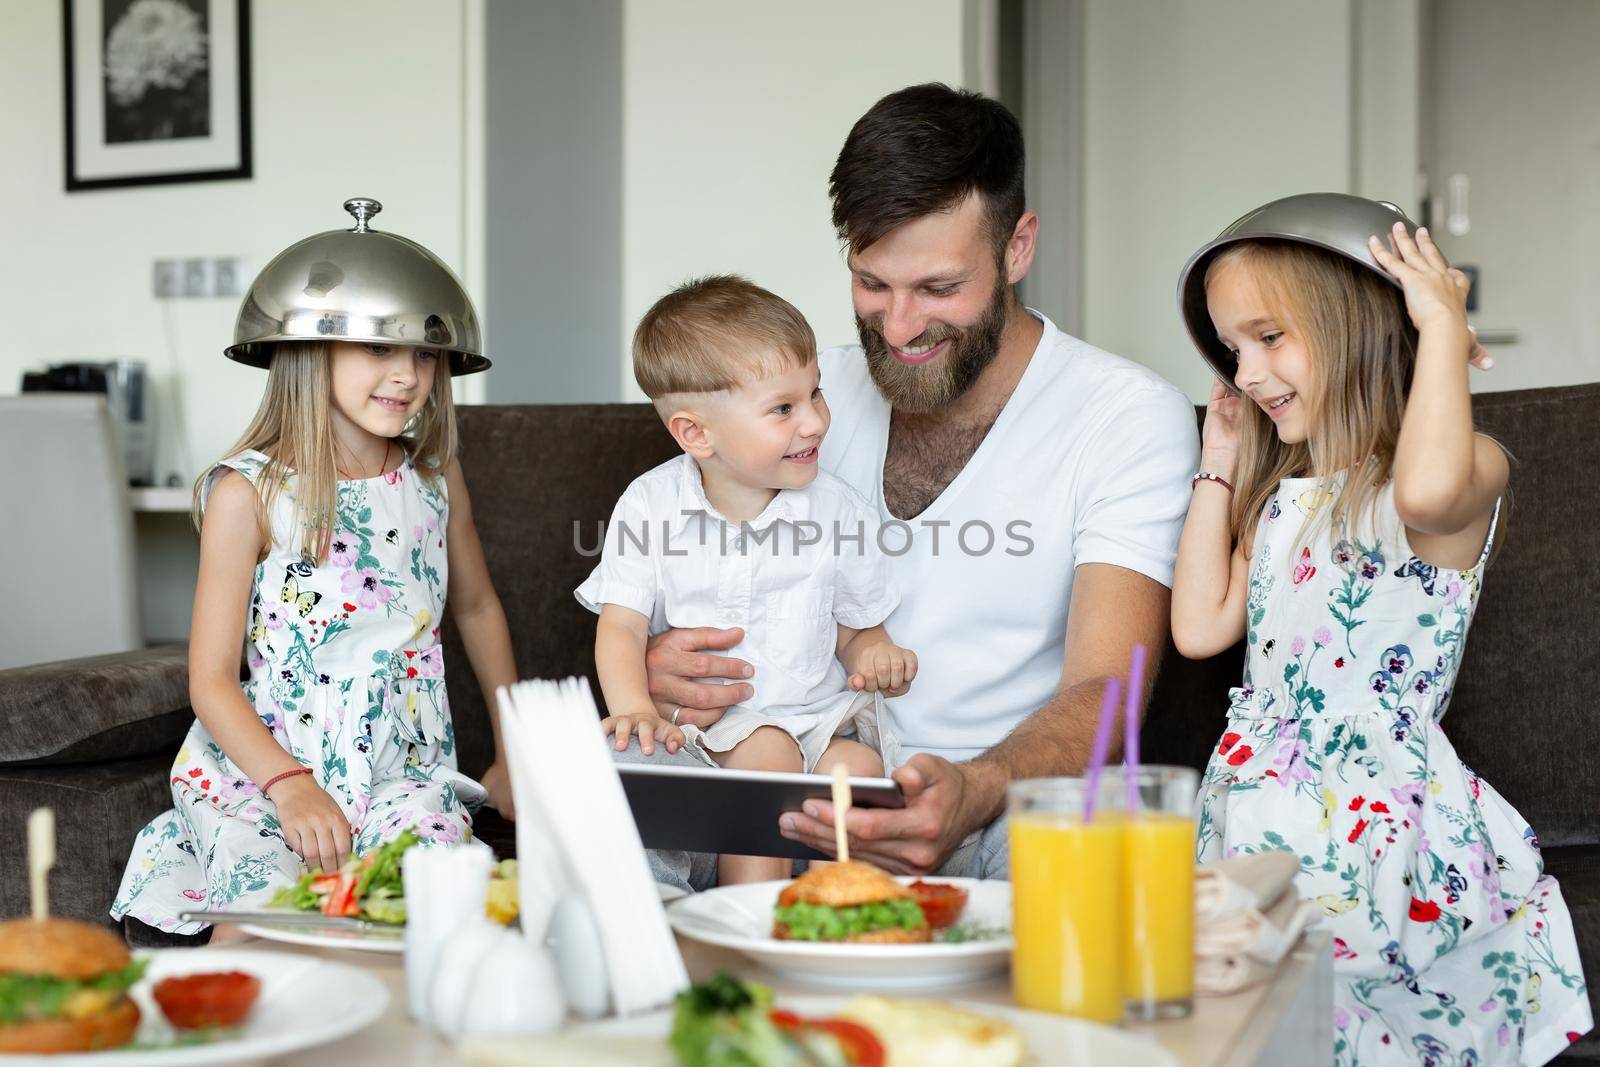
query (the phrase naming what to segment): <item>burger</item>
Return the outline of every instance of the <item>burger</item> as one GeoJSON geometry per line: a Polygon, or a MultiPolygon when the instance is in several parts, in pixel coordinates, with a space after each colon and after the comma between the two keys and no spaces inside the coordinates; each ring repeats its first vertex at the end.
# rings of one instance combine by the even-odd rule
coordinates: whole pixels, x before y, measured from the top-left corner
{"type": "Polygon", "coordinates": [[[932,929],[912,892],[881,869],[859,860],[813,866],[781,892],[774,915],[773,937],[782,940],[892,944],[931,941],[932,929]]]}
{"type": "Polygon", "coordinates": [[[139,1025],[140,1011],[126,993],[142,975],[146,961],[133,959],[121,938],[103,928],[74,920],[53,918],[44,920],[20,919],[0,922],[0,1053],[57,1053],[92,1051],[119,1047],[128,1043],[139,1025]]]}

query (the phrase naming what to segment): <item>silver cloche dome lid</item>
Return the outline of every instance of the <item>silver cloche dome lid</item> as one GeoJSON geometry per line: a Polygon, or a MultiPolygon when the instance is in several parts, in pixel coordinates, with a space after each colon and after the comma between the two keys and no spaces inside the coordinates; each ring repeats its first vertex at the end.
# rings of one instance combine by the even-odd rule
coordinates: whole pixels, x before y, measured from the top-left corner
{"type": "Polygon", "coordinates": [[[343,205],[357,222],[352,229],[327,231],[299,241],[276,256],[256,278],[244,298],[236,324],[233,344],[224,351],[231,360],[267,369],[275,344],[288,341],[350,341],[433,347],[449,352],[451,375],[471,374],[488,368],[491,362],[482,354],[481,331],[471,300],[452,271],[424,246],[398,235],[372,229],[368,221],[383,208],[377,200],[355,197],[343,205]]]}

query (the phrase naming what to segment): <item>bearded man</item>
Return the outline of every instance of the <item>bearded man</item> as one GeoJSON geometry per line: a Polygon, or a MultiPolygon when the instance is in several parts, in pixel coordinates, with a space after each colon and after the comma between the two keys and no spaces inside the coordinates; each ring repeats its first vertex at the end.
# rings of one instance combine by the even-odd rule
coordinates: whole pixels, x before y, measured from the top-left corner
{"type": "MultiPolygon", "coordinates": [[[[898,873],[1005,878],[1009,861],[1004,814],[1007,784],[1016,779],[1080,774],[1087,761],[1103,691],[1109,679],[1126,674],[1133,646],[1166,647],[1173,562],[1199,451],[1193,411],[1183,394],[1148,369],[1065,334],[1015,295],[1035,253],[1040,221],[1024,204],[1024,143],[1019,123],[1000,103],[931,83],[903,89],[879,101],[852,128],[830,178],[834,226],[846,245],[860,344],[822,352],[820,378],[833,420],[818,461],[877,506],[901,601],[884,625],[897,643],[915,651],[921,666],[909,693],[887,702],[888,734],[898,739],[899,752],[884,754],[907,799],[904,810],[854,808],[846,813],[851,855],[898,873]]],[[[653,638],[647,660],[652,694],[684,721],[702,727],[751,694],[749,664],[714,654],[739,642],[740,630],[672,630],[653,638]]],[[[831,805],[814,800],[779,821],[783,835],[831,854],[835,841],[831,805]]],[[[668,872],[668,878],[703,888],[706,866],[668,872]]]]}

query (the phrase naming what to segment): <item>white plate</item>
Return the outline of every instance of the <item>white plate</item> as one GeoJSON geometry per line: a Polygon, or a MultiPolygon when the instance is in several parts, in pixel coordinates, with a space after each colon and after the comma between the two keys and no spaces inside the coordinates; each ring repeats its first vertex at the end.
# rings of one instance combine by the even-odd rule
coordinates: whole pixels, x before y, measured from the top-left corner
{"type": "MultiPolygon", "coordinates": [[[[404,953],[404,926],[396,926],[393,931],[353,931],[310,926],[276,925],[241,923],[238,928],[243,932],[266,940],[313,947],[354,950],[396,954],[404,953]]],[[[664,905],[687,895],[683,889],[658,883],[656,887],[664,905]]]]}
{"type": "MultiPolygon", "coordinates": [[[[475,1039],[461,1049],[473,1063],[529,1067],[542,1064],[625,1063],[633,1067],[670,1067],[678,1061],[665,1044],[671,1028],[672,1011],[666,1010],[629,1018],[608,1020],[575,1027],[549,1038],[523,1038],[475,1039]]],[[[1141,1067],[1179,1067],[1175,1057],[1147,1038],[1075,1019],[1003,1006],[954,1001],[956,1007],[1005,1020],[1018,1028],[1026,1046],[1028,1067],[1083,1067],[1087,1065],[1137,1065],[1141,1067]]],[[[840,996],[816,997],[779,997],[776,1005],[808,1017],[825,1017],[841,1010],[849,998],[840,996]]]]}
{"type": "Polygon", "coordinates": [[[29,1064],[45,1067],[200,1067],[255,1061],[321,1046],[357,1032],[377,1020],[387,1008],[391,995],[382,981],[354,967],[300,955],[258,951],[202,948],[160,950],[137,954],[151,958],[146,976],[130,991],[143,1016],[132,1046],[105,1052],[41,1056],[3,1056],[6,1067],[29,1064]],[[252,974],[261,980],[261,993],[244,1026],[205,1044],[175,1046],[170,1043],[179,1032],[171,1027],[150,994],[154,984],[167,976],[234,970],[252,974]]]}
{"type": "Polygon", "coordinates": [[[404,952],[404,926],[396,926],[393,931],[361,931],[312,926],[240,923],[240,931],[269,941],[314,947],[365,951],[398,954],[404,952]]]}
{"type": "Polygon", "coordinates": [[[1010,882],[961,878],[940,878],[935,881],[957,885],[969,891],[969,901],[959,921],[1008,931],[1003,936],[957,943],[886,945],[776,940],[771,937],[772,917],[779,892],[790,883],[786,880],[721,887],[680,899],[667,908],[668,921],[679,934],[708,944],[732,949],[783,975],[812,984],[851,989],[898,990],[923,989],[967,982],[1005,971],[1012,951],[1010,882]]]}

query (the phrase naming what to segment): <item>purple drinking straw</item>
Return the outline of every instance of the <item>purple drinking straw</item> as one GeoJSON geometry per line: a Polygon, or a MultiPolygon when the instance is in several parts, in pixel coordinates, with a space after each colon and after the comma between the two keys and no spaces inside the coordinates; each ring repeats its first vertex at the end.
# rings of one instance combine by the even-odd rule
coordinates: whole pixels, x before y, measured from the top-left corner
{"type": "Polygon", "coordinates": [[[1107,758],[1112,730],[1121,691],[1121,679],[1111,678],[1105,691],[1089,764],[1086,770],[1086,796],[1084,802],[1083,817],[1085,824],[1092,820],[1100,774],[1107,758]]]}
{"type": "Polygon", "coordinates": [[[1133,814],[1139,806],[1139,796],[1136,778],[1140,760],[1139,751],[1139,736],[1147,652],[1146,648],[1141,642],[1133,647],[1125,714],[1125,751],[1124,758],[1126,778],[1126,807],[1129,814],[1133,814]]]}

